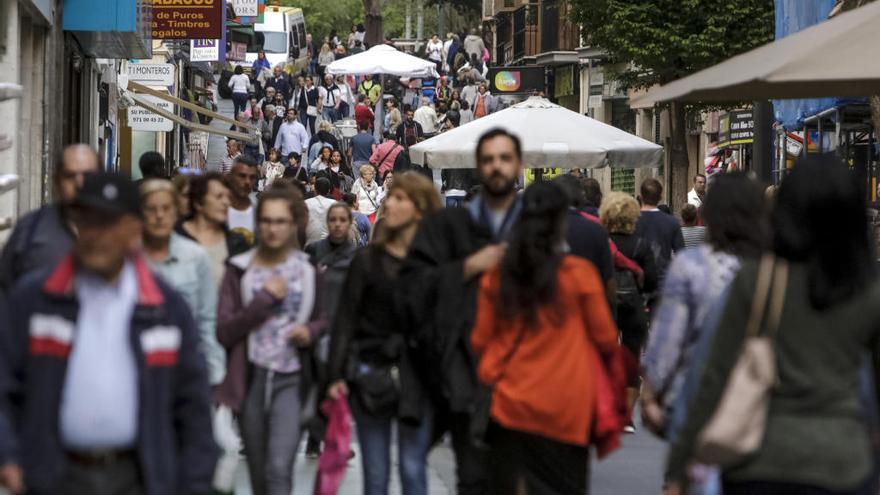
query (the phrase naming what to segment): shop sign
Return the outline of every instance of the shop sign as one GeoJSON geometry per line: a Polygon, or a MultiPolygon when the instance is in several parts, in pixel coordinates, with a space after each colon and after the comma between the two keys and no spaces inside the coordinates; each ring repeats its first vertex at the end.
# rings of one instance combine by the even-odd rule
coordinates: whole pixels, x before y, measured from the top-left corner
{"type": "Polygon", "coordinates": [[[721,115],[719,122],[719,148],[752,143],[754,139],[754,119],[752,110],[738,110],[721,115]]]}
{"type": "Polygon", "coordinates": [[[221,40],[213,39],[195,39],[190,41],[190,61],[195,62],[205,62],[220,61],[220,46],[221,40]]]}
{"type": "Polygon", "coordinates": [[[175,39],[219,39],[223,37],[226,4],[225,0],[152,0],[153,13],[151,35],[154,40],[175,39]]]}
{"type": "Polygon", "coordinates": [[[232,41],[230,43],[230,47],[227,53],[226,59],[232,61],[245,61],[247,53],[247,44],[240,42],[232,41]]]}
{"type": "Polygon", "coordinates": [[[487,78],[490,83],[490,91],[494,94],[498,95],[503,94],[524,94],[544,90],[544,68],[540,66],[532,66],[528,67],[496,67],[490,68],[487,74],[487,78]]]}
{"type": "Polygon", "coordinates": [[[785,146],[786,148],[786,153],[793,156],[800,156],[803,149],[802,138],[796,134],[791,133],[787,133],[786,136],[785,146]]]}
{"type": "MultiPolygon", "coordinates": [[[[168,132],[172,131],[174,125],[173,121],[144,108],[138,105],[133,105],[127,108],[128,126],[134,131],[161,132],[168,132]]],[[[166,111],[172,113],[174,112],[174,104],[150,95],[142,95],[149,103],[166,111]]]]}
{"type": "Polygon", "coordinates": [[[232,3],[234,12],[236,16],[257,16],[259,12],[258,13],[259,4],[259,0],[233,0],[232,3]]]}
{"type": "Polygon", "coordinates": [[[172,86],[175,81],[175,64],[163,63],[158,64],[152,63],[128,63],[126,71],[129,81],[135,82],[149,86],[172,86]]]}

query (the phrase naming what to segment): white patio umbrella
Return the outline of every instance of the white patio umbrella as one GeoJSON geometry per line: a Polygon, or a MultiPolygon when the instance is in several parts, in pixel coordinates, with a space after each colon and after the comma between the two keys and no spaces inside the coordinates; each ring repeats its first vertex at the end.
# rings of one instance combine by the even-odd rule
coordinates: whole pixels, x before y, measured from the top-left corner
{"type": "Polygon", "coordinates": [[[387,45],[381,44],[373,47],[366,51],[337,60],[327,66],[327,73],[334,75],[352,75],[385,74],[401,77],[419,78],[426,77],[439,77],[435,63],[430,61],[407,54],[387,45]]]}
{"type": "Polygon", "coordinates": [[[410,157],[413,163],[427,166],[433,169],[462,168],[476,168],[475,152],[476,144],[481,135],[494,128],[501,128],[519,137],[521,141],[525,166],[529,168],[597,168],[609,166],[623,168],[657,167],[660,163],[663,155],[662,147],[614,127],[556,105],[541,97],[531,97],[525,101],[429,139],[410,148],[410,157]]]}

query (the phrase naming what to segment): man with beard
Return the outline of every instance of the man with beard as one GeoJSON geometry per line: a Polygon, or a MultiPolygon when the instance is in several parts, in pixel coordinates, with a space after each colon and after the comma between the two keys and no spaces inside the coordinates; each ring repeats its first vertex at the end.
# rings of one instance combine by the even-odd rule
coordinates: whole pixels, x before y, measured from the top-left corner
{"type": "Polygon", "coordinates": [[[471,417],[479,386],[476,374],[476,359],[470,345],[470,335],[475,319],[477,292],[480,275],[498,263],[504,255],[507,240],[521,208],[516,191],[516,182],[522,171],[521,145],[518,138],[501,129],[495,129],[481,135],[476,148],[477,168],[483,190],[467,207],[449,208],[424,219],[412,244],[403,274],[404,280],[401,296],[404,306],[405,327],[413,330],[423,366],[422,372],[437,412],[438,423],[451,433],[457,465],[458,493],[464,495],[487,493],[486,452],[474,444],[471,432],[471,417]]]}

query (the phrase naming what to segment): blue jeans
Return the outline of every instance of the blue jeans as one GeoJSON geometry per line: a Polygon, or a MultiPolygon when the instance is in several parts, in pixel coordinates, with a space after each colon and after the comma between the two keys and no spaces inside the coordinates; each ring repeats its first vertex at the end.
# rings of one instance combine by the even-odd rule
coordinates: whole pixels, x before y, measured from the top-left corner
{"type": "Polygon", "coordinates": [[[328,121],[332,123],[338,120],[337,112],[335,108],[331,107],[323,107],[322,110],[322,115],[323,119],[328,121]]]}
{"type": "Polygon", "coordinates": [[[427,457],[431,444],[431,436],[433,425],[433,411],[427,412],[418,426],[405,424],[390,418],[379,418],[368,413],[352,400],[352,412],[355,420],[364,473],[364,495],[387,495],[390,480],[391,460],[392,423],[397,422],[398,451],[400,476],[403,495],[428,495],[427,471],[427,457]]]}

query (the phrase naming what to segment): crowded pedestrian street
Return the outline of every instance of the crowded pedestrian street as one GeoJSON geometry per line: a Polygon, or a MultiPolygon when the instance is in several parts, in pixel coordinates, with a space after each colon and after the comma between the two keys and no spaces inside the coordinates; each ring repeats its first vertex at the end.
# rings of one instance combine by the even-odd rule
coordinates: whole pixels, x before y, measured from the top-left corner
{"type": "Polygon", "coordinates": [[[0,0],[0,495],[880,495],[880,68],[870,57],[880,51],[880,1],[876,0],[434,0],[0,0]]]}

